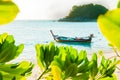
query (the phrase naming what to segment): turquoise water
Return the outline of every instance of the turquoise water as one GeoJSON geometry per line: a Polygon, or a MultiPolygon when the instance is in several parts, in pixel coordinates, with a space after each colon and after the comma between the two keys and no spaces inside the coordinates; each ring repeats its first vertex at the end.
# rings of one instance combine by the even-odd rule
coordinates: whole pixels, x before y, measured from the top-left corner
{"type": "Polygon", "coordinates": [[[38,21],[32,20],[34,21],[15,21],[9,24],[5,25],[4,24],[1,28],[0,26],[0,33],[6,32],[13,35],[16,41],[16,44],[24,43],[25,45],[25,47],[23,51],[23,54],[19,55],[22,56],[19,58],[24,59],[30,59],[30,60],[35,58],[35,44],[40,43],[48,43],[52,41],[56,43],[55,44],[59,46],[62,45],[67,46],[65,45],[74,46],[72,47],[76,48],[80,50],[83,49],[87,50],[89,54],[98,50],[102,50],[106,52],[110,52],[112,49],[108,46],[108,42],[107,41],[100,32],[98,26],[96,22],[66,22],[48,21],[38,21]],[[54,34],[65,36],[72,37],[87,36],[92,33],[93,35],[94,33],[94,38],[93,38],[91,43],[90,44],[86,43],[71,43],[73,44],[65,43],[58,43],[54,41],[52,36],[49,30],[53,30],[54,34]]]}

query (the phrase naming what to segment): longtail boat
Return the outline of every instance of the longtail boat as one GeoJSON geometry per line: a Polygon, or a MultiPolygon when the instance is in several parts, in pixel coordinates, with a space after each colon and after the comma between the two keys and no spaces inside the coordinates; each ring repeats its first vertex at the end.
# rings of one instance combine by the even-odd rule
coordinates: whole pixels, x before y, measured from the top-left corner
{"type": "Polygon", "coordinates": [[[56,42],[91,42],[93,35],[93,34],[88,35],[90,36],[84,37],[74,37],[76,38],[72,37],[68,37],[56,35],[55,36],[52,30],[50,30],[51,34],[52,34],[53,38],[56,42]]]}

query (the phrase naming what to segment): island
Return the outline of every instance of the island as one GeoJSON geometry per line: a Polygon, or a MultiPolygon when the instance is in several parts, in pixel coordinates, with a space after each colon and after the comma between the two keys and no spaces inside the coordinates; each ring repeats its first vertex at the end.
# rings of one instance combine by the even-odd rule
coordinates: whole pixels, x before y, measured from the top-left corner
{"type": "Polygon", "coordinates": [[[101,14],[105,14],[108,10],[107,8],[101,5],[97,4],[91,4],[93,3],[89,4],[88,4],[77,6],[76,5],[72,7],[72,9],[68,15],[68,16],[65,17],[58,20],[58,21],[62,21],[75,22],[81,22],[92,21],[96,21],[97,17],[101,14]]]}

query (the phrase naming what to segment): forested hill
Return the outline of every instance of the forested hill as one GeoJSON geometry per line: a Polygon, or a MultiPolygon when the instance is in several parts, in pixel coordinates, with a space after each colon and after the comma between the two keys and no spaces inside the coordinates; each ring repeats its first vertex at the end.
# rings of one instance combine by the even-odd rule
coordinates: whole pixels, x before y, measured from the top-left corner
{"type": "Polygon", "coordinates": [[[64,18],[58,20],[61,21],[79,21],[77,22],[82,21],[96,21],[97,17],[101,14],[107,13],[105,12],[109,10],[108,9],[101,5],[97,4],[87,4],[87,5],[73,6],[71,11],[70,11],[69,15],[64,18]]]}

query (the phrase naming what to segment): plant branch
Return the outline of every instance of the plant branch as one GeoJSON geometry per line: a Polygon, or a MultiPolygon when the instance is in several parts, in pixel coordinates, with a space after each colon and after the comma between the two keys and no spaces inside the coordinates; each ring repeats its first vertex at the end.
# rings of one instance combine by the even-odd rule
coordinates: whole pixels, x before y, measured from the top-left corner
{"type": "Polygon", "coordinates": [[[120,68],[118,66],[116,67],[119,71],[120,69],[120,68]]]}
{"type": "Polygon", "coordinates": [[[40,80],[44,74],[48,71],[48,67],[38,78],[37,80],[40,80]]]}
{"type": "Polygon", "coordinates": [[[113,49],[117,56],[120,57],[119,53],[118,52],[115,48],[114,46],[113,49]]]}
{"type": "Polygon", "coordinates": [[[111,59],[117,57],[119,56],[117,56],[112,56],[107,59],[111,59]]]}

